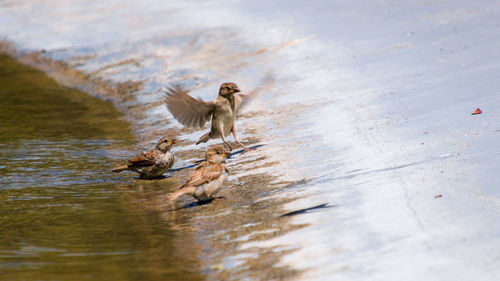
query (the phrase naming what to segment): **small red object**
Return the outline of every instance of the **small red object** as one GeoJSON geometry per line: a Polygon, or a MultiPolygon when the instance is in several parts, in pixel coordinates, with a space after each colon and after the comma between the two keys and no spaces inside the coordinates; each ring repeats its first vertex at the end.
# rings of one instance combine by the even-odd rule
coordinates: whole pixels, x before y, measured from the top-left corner
{"type": "Polygon", "coordinates": [[[480,114],[483,112],[479,109],[481,108],[477,108],[473,113],[470,114],[475,115],[480,114]]]}

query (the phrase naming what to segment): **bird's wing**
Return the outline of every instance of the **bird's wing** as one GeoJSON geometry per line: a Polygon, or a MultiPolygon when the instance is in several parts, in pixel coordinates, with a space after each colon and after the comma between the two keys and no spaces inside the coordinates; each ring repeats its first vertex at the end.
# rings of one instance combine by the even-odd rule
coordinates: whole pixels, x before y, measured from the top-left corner
{"type": "Polygon", "coordinates": [[[274,77],[272,74],[268,73],[261,82],[260,85],[248,93],[247,94],[239,93],[233,97],[235,97],[235,109],[237,113],[241,107],[242,108],[246,104],[247,104],[249,100],[259,95],[263,92],[268,89],[273,85],[274,81],[274,77]]]}
{"type": "Polygon", "coordinates": [[[149,151],[141,153],[140,155],[136,156],[128,161],[131,165],[136,166],[147,166],[152,165],[154,164],[157,157],[157,155],[156,151],[152,150],[154,151],[149,151]]]}
{"type": "Polygon", "coordinates": [[[182,186],[182,187],[193,186],[198,186],[205,183],[218,179],[223,173],[223,167],[219,164],[209,164],[208,162],[204,162],[197,166],[197,167],[182,186]]]}
{"type": "Polygon", "coordinates": [[[174,85],[167,88],[165,99],[166,105],[168,109],[177,120],[182,124],[188,127],[200,128],[209,120],[214,109],[214,102],[206,102],[200,99],[196,99],[188,95],[188,91],[184,90],[178,85],[174,85]]]}
{"type": "Polygon", "coordinates": [[[244,94],[239,94],[235,96],[235,109],[237,113],[238,111],[242,106],[248,99],[248,94],[242,95],[244,94]]]}

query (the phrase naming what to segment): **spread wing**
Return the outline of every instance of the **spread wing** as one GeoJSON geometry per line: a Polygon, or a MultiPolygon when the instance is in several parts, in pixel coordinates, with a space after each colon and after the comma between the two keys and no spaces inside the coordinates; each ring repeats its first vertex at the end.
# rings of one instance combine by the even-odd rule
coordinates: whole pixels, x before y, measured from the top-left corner
{"type": "Polygon", "coordinates": [[[154,164],[157,157],[156,152],[157,151],[146,151],[148,152],[144,152],[137,156],[129,160],[128,159],[129,165],[130,165],[138,167],[141,166],[149,166],[154,164]]]}
{"type": "Polygon", "coordinates": [[[235,96],[235,109],[237,113],[245,104],[246,104],[253,98],[254,98],[270,88],[274,83],[274,77],[272,74],[268,73],[263,79],[260,83],[260,85],[248,93],[247,94],[239,93],[235,96]]]}
{"type": "Polygon", "coordinates": [[[171,114],[183,125],[189,127],[200,128],[210,119],[214,109],[214,102],[206,102],[200,99],[196,99],[188,95],[188,91],[184,90],[178,85],[174,85],[167,88],[165,99],[166,105],[171,114]]]}
{"type": "Polygon", "coordinates": [[[193,172],[188,178],[181,188],[189,186],[193,186],[195,187],[208,182],[218,179],[222,175],[224,171],[223,167],[219,164],[209,164],[208,162],[204,162],[199,165],[196,168],[193,172]]]}
{"type": "Polygon", "coordinates": [[[242,95],[244,94],[239,94],[235,96],[235,109],[237,113],[238,111],[242,106],[248,99],[248,94],[242,95]]]}

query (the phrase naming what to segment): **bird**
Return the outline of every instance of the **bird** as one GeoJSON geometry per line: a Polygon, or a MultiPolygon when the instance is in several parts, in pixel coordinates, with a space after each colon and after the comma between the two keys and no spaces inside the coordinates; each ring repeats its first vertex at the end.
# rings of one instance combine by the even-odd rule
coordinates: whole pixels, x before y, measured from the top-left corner
{"type": "Polygon", "coordinates": [[[160,177],[167,170],[172,167],[175,158],[173,154],[170,150],[173,145],[178,141],[175,138],[171,139],[163,137],[157,143],[153,150],[145,151],[138,155],[128,160],[128,164],[113,169],[110,171],[118,173],[127,170],[134,171],[139,173],[139,178],[144,179],[151,179],[160,177]]]}
{"type": "Polygon", "coordinates": [[[230,153],[225,150],[223,145],[217,145],[207,148],[205,160],[196,166],[194,170],[177,191],[169,195],[166,199],[170,202],[174,201],[182,195],[191,195],[199,201],[203,201],[215,199],[214,195],[218,193],[223,183],[227,178],[229,174],[229,171],[223,162],[230,153]]]}
{"type": "Polygon", "coordinates": [[[217,98],[213,101],[209,102],[204,101],[200,98],[196,99],[187,94],[190,91],[184,90],[180,85],[174,85],[167,88],[165,99],[166,106],[173,116],[184,126],[196,128],[201,128],[211,118],[211,128],[209,132],[201,136],[196,145],[207,142],[209,139],[220,138],[232,151],[233,147],[225,138],[232,132],[235,140],[240,146],[244,148],[244,152],[251,150],[240,142],[237,134],[236,119],[236,113],[244,101],[245,95],[235,95],[241,91],[236,84],[231,81],[221,84],[217,98]]]}

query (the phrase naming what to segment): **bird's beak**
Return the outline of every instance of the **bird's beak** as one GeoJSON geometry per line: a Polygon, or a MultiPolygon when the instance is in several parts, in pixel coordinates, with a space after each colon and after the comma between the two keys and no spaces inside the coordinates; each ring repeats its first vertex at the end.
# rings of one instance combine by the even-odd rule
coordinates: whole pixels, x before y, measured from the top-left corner
{"type": "Polygon", "coordinates": [[[168,144],[171,145],[178,143],[177,142],[177,140],[175,139],[173,139],[169,141],[168,144]]]}
{"type": "Polygon", "coordinates": [[[232,153],[225,151],[227,152],[225,152],[222,154],[224,158],[225,157],[226,157],[232,153]]]}
{"type": "Polygon", "coordinates": [[[234,88],[236,89],[231,89],[231,93],[235,94],[236,93],[240,92],[240,89],[238,88],[234,88]]]}

